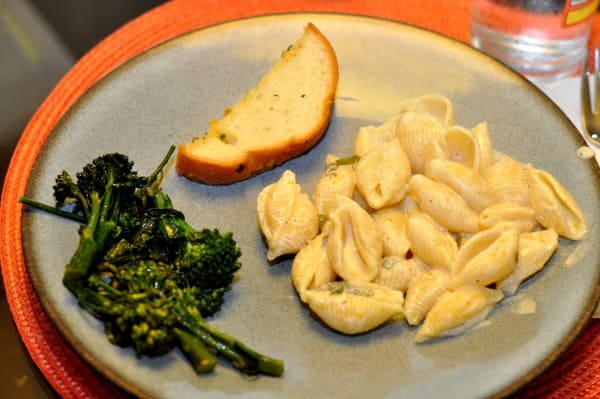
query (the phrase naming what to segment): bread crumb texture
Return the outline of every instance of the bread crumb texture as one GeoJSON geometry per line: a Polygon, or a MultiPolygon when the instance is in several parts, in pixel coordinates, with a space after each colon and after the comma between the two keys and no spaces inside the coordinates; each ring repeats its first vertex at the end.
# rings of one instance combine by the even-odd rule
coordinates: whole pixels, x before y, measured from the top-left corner
{"type": "Polygon", "coordinates": [[[223,117],[210,123],[207,133],[179,146],[176,167],[179,174],[197,182],[219,185],[240,181],[272,168],[311,149],[320,139],[327,129],[331,116],[339,74],[337,58],[329,40],[310,22],[299,39],[283,52],[280,59],[240,101],[225,111],[223,117]]]}

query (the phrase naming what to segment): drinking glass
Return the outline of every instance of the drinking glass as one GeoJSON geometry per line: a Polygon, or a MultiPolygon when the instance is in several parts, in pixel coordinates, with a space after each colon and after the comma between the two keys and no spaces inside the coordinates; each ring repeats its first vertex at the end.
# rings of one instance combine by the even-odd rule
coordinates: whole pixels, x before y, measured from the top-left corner
{"type": "Polygon", "coordinates": [[[600,0],[472,0],[471,41],[474,46],[505,63],[534,82],[545,83],[554,81],[577,74],[581,68],[582,62],[587,52],[587,43],[594,16],[600,0]]]}

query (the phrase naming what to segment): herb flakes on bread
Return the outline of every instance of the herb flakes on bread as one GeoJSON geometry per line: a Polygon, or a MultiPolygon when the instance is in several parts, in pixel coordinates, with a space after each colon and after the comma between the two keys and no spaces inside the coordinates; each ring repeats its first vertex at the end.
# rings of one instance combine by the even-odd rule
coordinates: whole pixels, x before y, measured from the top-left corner
{"type": "Polygon", "coordinates": [[[217,185],[223,185],[243,180],[272,168],[311,149],[325,133],[330,120],[338,79],[338,61],[329,40],[310,22],[304,29],[303,35],[283,53],[282,57],[239,102],[226,110],[222,118],[211,122],[206,134],[179,146],[176,167],[178,173],[194,181],[217,185]]]}

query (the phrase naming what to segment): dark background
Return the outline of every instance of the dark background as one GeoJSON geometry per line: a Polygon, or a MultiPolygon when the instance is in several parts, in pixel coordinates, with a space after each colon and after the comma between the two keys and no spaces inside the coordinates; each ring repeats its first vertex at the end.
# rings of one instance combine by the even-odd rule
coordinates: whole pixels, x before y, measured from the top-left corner
{"type": "MultiPolygon", "coordinates": [[[[130,20],[164,2],[157,0],[0,0],[0,182],[4,182],[4,175],[14,148],[28,121],[61,78],[78,59],[104,38],[130,20]]],[[[4,288],[0,281],[0,398],[8,399],[17,398],[56,398],[57,396],[31,360],[17,332],[7,304],[4,288]]]]}

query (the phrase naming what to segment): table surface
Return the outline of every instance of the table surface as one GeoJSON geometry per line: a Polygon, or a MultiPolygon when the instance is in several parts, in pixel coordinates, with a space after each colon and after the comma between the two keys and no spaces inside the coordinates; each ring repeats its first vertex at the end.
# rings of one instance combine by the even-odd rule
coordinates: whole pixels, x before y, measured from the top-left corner
{"type": "MultiPolygon", "coordinates": [[[[162,2],[157,0],[130,0],[126,3],[119,0],[107,0],[98,5],[92,0],[0,0],[0,89],[0,132],[0,182],[4,181],[4,174],[18,140],[29,120],[62,77],[66,74],[80,56],[89,50],[100,39],[109,34],[117,27],[162,2]],[[74,15],[78,16],[77,24],[65,26],[74,15]],[[101,6],[102,16],[96,16],[101,6]],[[85,23],[84,35],[77,29],[82,29],[85,23]]],[[[0,398],[36,399],[60,397],[55,391],[30,357],[27,348],[22,341],[10,311],[3,283],[0,277],[0,368],[0,398]]]]}
{"type": "MultiPolygon", "coordinates": [[[[70,105],[106,72],[162,40],[193,29],[222,21],[260,14],[294,11],[322,11],[345,12],[395,19],[425,27],[465,42],[469,40],[468,14],[470,1],[423,0],[417,4],[405,2],[339,0],[334,2],[323,0],[292,1],[224,0],[176,0],[157,8],[123,26],[79,60],[66,74],[42,104],[24,131],[21,147],[27,145],[27,140],[43,140],[51,128],[70,105]],[[43,137],[34,138],[34,132],[43,137]]],[[[14,351],[3,351],[2,364],[15,366],[14,373],[3,371],[0,381],[0,397],[125,397],[124,393],[106,381],[73,353],[43,315],[33,324],[29,324],[28,329],[37,326],[49,330],[52,337],[44,342],[33,342],[30,331],[23,327],[21,312],[31,312],[31,307],[39,309],[38,304],[11,297],[15,283],[32,290],[27,278],[3,268],[3,275],[7,284],[8,303],[16,324],[12,323],[3,294],[0,298],[0,317],[3,327],[0,340],[5,348],[8,343],[14,351]],[[52,343],[62,347],[56,359],[48,359],[43,355],[57,355],[45,352],[43,346],[52,343]],[[73,364],[63,364],[54,369],[52,361],[71,360],[73,364]],[[65,372],[80,370],[80,376],[70,376],[65,372]],[[87,377],[90,384],[82,384],[87,377]],[[24,370],[22,375],[16,370],[24,370]]],[[[518,393],[518,397],[600,397],[600,349],[593,349],[599,345],[600,320],[594,320],[586,328],[581,336],[552,367],[518,393]]],[[[24,189],[18,182],[8,181],[3,192],[3,200],[24,189]]],[[[600,20],[592,28],[591,45],[600,42],[600,20]]],[[[0,219],[6,210],[4,205],[0,211],[0,219]]],[[[6,233],[7,226],[0,226],[0,231],[6,233]]],[[[551,92],[561,94],[562,87],[551,92]]]]}

